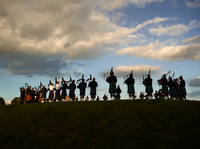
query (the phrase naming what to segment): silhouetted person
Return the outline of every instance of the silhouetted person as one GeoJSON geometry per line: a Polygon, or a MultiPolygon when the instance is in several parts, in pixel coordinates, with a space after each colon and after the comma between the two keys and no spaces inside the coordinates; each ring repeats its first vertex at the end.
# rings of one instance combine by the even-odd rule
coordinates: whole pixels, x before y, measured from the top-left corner
{"type": "Polygon", "coordinates": [[[144,79],[143,83],[145,86],[145,91],[147,94],[147,99],[148,97],[148,96],[152,95],[153,91],[152,82],[153,81],[150,77],[150,74],[148,74],[146,79],[144,79]]]}
{"type": "Polygon", "coordinates": [[[23,88],[20,89],[21,94],[20,95],[20,104],[24,104],[25,94],[25,89],[23,88]]]}
{"type": "Polygon", "coordinates": [[[168,96],[168,92],[167,81],[168,83],[166,76],[166,75],[165,73],[159,83],[162,85],[162,93],[164,96],[164,97],[168,96]]]}
{"type": "Polygon", "coordinates": [[[65,99],[67,95],[67,93],[66,89],[68,89],[69,88],[65,80],[64,83],[62,85],[62,95],[61,95],[63,100],[64,99],[65,99]]]}
{"type": "Polygon", "coordinates": [[[96,88],[98,85],[98,84],[95,80],[95,78],[92,79],[94,80],[89,83],[89,87],[91,88],[90,93],[92,100],[93,102],[96,95],[96,88]]]}
{"type": "Polygon", "coordinates": [[[182,101],[183,97],[186,101],[186,94],[187,96],[185,85],[185,79],[184,81],[182,76],[179,77],[180,80],[178,80],[179,84],[179,100],[180,98],[182,101]]]}
{"type": "Polygon", "coordinates": [[[128,88],[127,93],[129,94],[129,98],[134,98],[135,97],[134,93],[135,95],[135,90],[134,86],[135,80],[133,77],[133,73],[131,72],[129,76],[130,77],[126,79],[125,82],[126,83],[128,88]]]}
{"type": "Polygon", "coordinates": [[[109,83],[109,92],[112,100],[112,97],[114,97],[115,99],[116,95],[116,84],[117,80],[116,76],[114,76],[113,68],[111,68],[110,76],[105,80],[109,83]]]}
{"type": "Polygon", "coordinates": [[[31,92],[31,87],[30,85],[27,89],[26,94],[26,100],[28,101],[32,101],[31,92]]]}
{"type": "Polygon", "coordinates": [[[139,95],[140,99],[142,99],[144,98],[144,95],[141,91],[140,93],[140,97],[139,95]]]}
{"type": "Polygon", "coordinates": [[[43,101],[46,101],[46,96],[47,90],[44,84],[43,87],[41,91],[42,94],[41,97],[43,101]]]}
{"type": "Polygon", "coordinates": [[[31,94],[32,102],[35,102],[35,91],[33,87],[31,90],[31,94]]]}
{"type": "Polygon", "coordinates": [[[120,86],[118,85],[116,93],[116,99],[120,99],[122,97],[120,95],[122,91],[120,88],[120,86]]]}
{"type": "Polygon", "coordinates": [[[172,81],[172,77],[169,77],[169,80],[167,84],[168,84],[169,90],[169,94],[171,99],[175,98],[176,94],[175,88],[175,84],[173,80],[172,81]]]}
{"type": "Polygon", "coordinates": [[[103,97],[103,98],[105,102],[108,98],[105,93],[103,97]]]}
{"type": "Polygon", "coordinates": [[[75,88],[76,90],[75,80],[73,80],[71,84],[70,82],[69,89],[69,98],[72,99],[73,102],[75,98],[75,88]]]}
{"type": "Polygon", "coordinates": [[[85,94],[85,92],[87,84],[85,83],[85,79],[82,79],[82,82],[78,84],[80,85],[76,86],[80,89],[80,101],[83,101],[85,94]]]}

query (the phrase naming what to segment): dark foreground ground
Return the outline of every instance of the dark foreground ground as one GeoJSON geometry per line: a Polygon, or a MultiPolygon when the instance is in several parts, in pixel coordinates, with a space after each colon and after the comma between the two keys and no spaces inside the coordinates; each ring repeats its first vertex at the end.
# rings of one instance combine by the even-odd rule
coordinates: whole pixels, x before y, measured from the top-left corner
{"type": "Polygon", "coordinates": [[[163,100],[158,101],[152,100],[123,100],[119,101],[83,102],[38,103],[15,106],[0,107],[0,149],[7,149],[22,148],[26,149],[37,148],[90,148],[96,149],[97,148],[103,149],[110,148],[137,148],[170,149],[174,148],[179,149],[196,149],[200,148],[200,102],[196,101],[185,101],[163,100]]]}

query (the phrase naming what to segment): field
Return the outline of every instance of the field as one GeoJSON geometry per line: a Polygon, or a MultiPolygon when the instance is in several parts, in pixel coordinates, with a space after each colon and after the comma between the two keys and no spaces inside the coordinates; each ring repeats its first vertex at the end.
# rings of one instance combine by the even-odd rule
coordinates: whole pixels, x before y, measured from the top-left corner
{"type": "Polygon", "coordinates": [[[200,102],[196,101],[160,100],[119,100],[121,101],[77,102],[41,103],[34,103],[25,105],[0,107],[0,149],[21,148],[28,149],[35,148],[78,148],[95,149],[99,148],[103,149],[110,148],[147,148],[162,149],[176,148],[186,149],[190,148],[195,149],[200,148],[200,102]]]}

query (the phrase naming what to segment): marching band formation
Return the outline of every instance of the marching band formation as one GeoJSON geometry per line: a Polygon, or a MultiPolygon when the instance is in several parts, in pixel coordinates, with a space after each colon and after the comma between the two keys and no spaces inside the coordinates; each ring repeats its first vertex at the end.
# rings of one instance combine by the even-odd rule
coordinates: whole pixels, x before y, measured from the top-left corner
{"type": "MultiPolygon", "coordinates": [[[[91,101],[95,100],[99,101],[99,95],[96,99],[97,92],[96,89],[98,86],[98,84],[92,76],[85,81],[84,75],[81,76],[83,77],[76,82],[70,78],[70,81],[66,81],[62,78],[61,86],[55,77],[56,86],[49,80],[48,88],[40,82],[40,86],[36,89],[32,88],[25,82],[26,87],[21,87],[20,89],[21,93],[20,98],[20,104],[23,104],[27,102],[48,102],[65,100],[66,101],[78,101],[78,97],[74,94],[77,87],[80,91],[80,101],[84,100],[88,102],[89,98],[87,95],[85,99],[85,93],[88,81],[90,81],[88,85],[90,88],[91,101]],[[69,89],[69,94],[67,94],[67,89],[69,89]],[[48,90],[49,94],[47,95],[48,90]]],[[[155,99],[175,99],[186,100],[186,95],[187,95],[185,86],[185,82],[182,76],[178,77],[180,78],[173,79],[174,75],[173,73],[172,77],[169,75],[170,71],[166,74],[165,74],[158,80],[158,84],[163,88],[153,94],[153,88],[152,83],[153,81],[151,77],[151,68],[148,74],[143,77],[143,84],[145,87],[146,96],[144,93],[140,92],[140,99],[146,98],[147,99],[152,99],[154,95],[155,99]],[[167,75],[169,76],[167,80],[167,75]]],[[[121,99],[120,95],[122,91],[119,86],[120,85],[116,86],[117,78],[114,74],[112,67],[109,76],[104,74],[106,82],[109,83],[109,91],[111,99],[121,99]]],[[[127,92],[129,95],[129,99],[136,99],[135,92],[135,86],[134,88],[135,80],[133,77],[133,72],[132,70],[127,79],[125,76],[124,79],[125,79],[124,84],[127,84],[127,92]]],[[[102,100],[107,100],[108,98],[105,93],[102,100]]]]}

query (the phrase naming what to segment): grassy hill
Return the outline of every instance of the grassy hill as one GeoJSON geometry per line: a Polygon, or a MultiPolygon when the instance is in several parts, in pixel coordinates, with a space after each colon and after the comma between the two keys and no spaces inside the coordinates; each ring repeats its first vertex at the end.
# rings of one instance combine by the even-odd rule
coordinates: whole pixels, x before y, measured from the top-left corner
{"type": "Polygon", "coordinates": [[[0,107],[0,149],[9,148],[74,148],[92,148],[94,149],[99,148],[103,149],[108,148],[154,148],[163,149],[176,148],[186,149],[191,148],[195,149],[200,147],[200,102],[192,101],[185,101],[163,100],[158,101],[152,100],[122,100],[118,101],[82,102],[37,103],[15,106],[0,107]]]}

